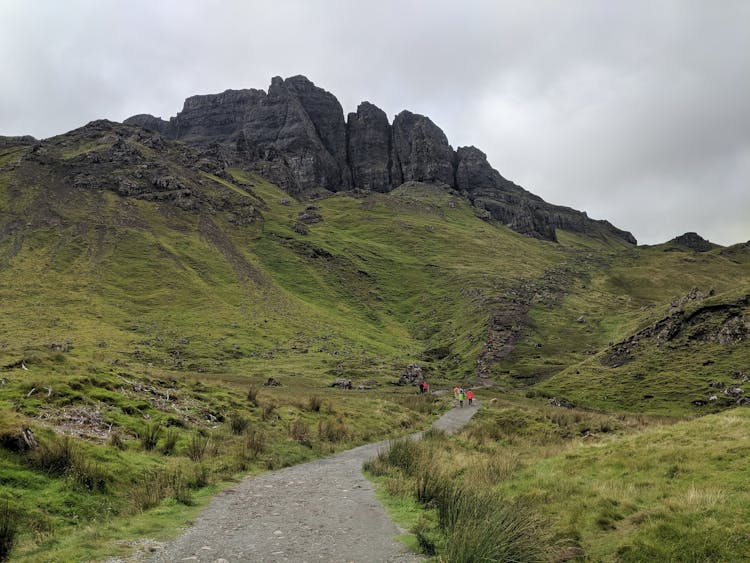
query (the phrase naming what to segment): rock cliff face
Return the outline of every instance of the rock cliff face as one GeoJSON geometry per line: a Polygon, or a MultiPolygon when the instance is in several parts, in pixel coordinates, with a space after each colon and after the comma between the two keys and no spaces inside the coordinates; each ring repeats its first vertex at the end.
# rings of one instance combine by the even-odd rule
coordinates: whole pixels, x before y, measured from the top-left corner
{"type": "Polygon", "coordinates": [[[393,146],[397,165],[400,169],[402,182],[413,181],[428,182],[444,184],[451,186],[455,186],[454,153],[445,135],[429,118],[406,111],[402,111],[396,117],[393,124],[393,146]]]}
{"type": "Polygon", "coordinates": [[[523,234],[547,240],[556,240],[555,229],[562,229],[605,237],[611,236],[636,244],[630,233],[617,229],[605,221],[594,221],[581,212],[550,204],[501,176],[488,162],[484,153],[474,147],[461,147],[454,151],[442,130],[427,117],[402,110],[390,125],[385,112],[369,102],[363,102],[345,121],[341,105],[332,94],[316,86],[302,75],[284,79],[275,76],[268,90],[228,90],[220,94],[194,96],[186,100],[182,111],[168,121],[145,114],[130,117],[126,122],[196,145],[217,147],[236,164],[255,171],[281,186],[292,195],[303,196],[320,190],[341,191],[353,188],[387,192],[407,182],[435,183],[457,189],[477,207],[486,210],[492,218],[523,234]]]}
{"type": "Polygon", "coordinates": [[[385,192],[391,190],[394,184],[392,180],[392,155],[391,128],[385,112],[369,102],[362,102],[358,107],[356,113],[349,113],[347,123],[348,139],[347,148],[352,177],[352,182],[354,186],[374,191],[385,192]]]}

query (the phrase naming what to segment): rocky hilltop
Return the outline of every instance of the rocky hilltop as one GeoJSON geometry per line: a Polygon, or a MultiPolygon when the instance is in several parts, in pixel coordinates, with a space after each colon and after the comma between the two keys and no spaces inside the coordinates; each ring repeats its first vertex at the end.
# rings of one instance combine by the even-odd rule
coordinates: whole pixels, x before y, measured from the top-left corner
{"type": "Polygon", "coordinates": [[[255,89],[229,90],[219,94],[194,96],[187,99],[181,112],[168,121],[146,114],[132,116],[124,122],[158,132],[166,137],[204,146],[218,145],[226,159],[259,173],[281,186],[292,195],[301,196],[323,190],[336,192],[354,189],[387,192],[409,181],[446,185],[459,191],[479,209],[518,232],[541,239],[556,240],[556,228],[602,237],[614,237],[633,244],[637,242],[630,233],[616,228],[606,221],[594,221],[583,212],[550,204],[506,179],[489,164],[484,153],[473,147],[452,148],[442,130],[427,117],[402,110],[391,124],[384,111],[365,100],[345,120],[342,107],[334,95],[316,86],[303,75],[284,79],[275,76],[267,92],[255,89]]]}

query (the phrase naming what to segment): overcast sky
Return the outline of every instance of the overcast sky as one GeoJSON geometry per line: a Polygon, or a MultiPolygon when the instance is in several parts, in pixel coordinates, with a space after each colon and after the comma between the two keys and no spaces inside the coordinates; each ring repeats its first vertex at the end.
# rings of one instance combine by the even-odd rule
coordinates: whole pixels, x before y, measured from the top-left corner
{"type": "Polygon", "coordinates": [[[366,99],[393,116],[404,108],[428,116],[445,131],[452,146],[474,145],[487,153],[491,164],[505,176],[552,203],[570,206],[631,231],[642,244],[654,244],[691,230],[721,245],[750,240],[750,0],[711,0],[545,1],[337,0],[0,0],[0,135],[30,134],[40,138],[62,133],[101,117],[119,121],[139,112],[169,118],[177,113],[188,95],[244,88],[267,88],[272,77],[302,74],[338,97],[346,114],[366,99]]]}

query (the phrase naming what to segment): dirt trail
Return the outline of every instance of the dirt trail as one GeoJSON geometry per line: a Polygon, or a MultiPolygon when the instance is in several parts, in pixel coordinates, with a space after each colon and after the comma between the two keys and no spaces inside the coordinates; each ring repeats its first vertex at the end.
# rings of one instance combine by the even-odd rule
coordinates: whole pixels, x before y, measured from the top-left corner
{"type": "MultiPolygon", "coordinates": [[[[418,556],[409,552],[393,538],[402,532],[391,520],[375,497],[372,484],[361,474],[362,463],[377,454],[388,442],[380,442],[349,450],[331,457],[246,479],[216,497],[190,529],[155,553],[152,562],[194,561],[216,563],[259,562],[403,562],[420,560],[418,556]]],[[[432,425],[451,433],[461,428],[476,413],[477,407],[453,408],[432,425]]]]}

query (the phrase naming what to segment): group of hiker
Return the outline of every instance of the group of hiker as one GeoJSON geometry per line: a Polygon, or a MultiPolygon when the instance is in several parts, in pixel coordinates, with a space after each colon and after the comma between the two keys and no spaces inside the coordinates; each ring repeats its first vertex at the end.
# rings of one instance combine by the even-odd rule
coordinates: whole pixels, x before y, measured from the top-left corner
{"type": "Polygon", "coordinates": [[[471,389],[464,390],[463,387],[457,386],[453,390],[454,396],[456,400],[458,400],[460,407],[463,407],[464,400],[468,400],[468,405],[471,406],[473,405],[474,394],[471,389]]]}
{"type": "MultiPolygon", "coordinates": [[[[464,387],[456,386],[453,390],[454,397],[458,402],[460,407],[463,407],[464,401],[467,400],[469,406],[473,406],[474,395],[473,391],[469,389],[464,390],[464,387]]],[[[420,394],[424,394],[428,393],[429,387],[426,380],[422,380],[417,384],[420,394]]]]}

